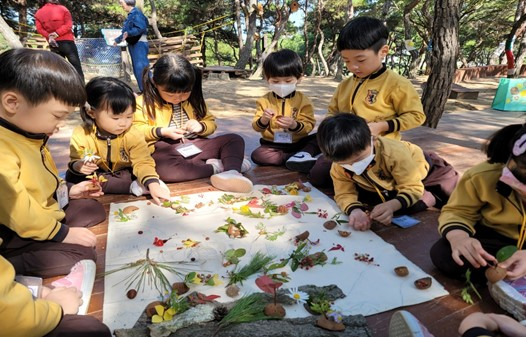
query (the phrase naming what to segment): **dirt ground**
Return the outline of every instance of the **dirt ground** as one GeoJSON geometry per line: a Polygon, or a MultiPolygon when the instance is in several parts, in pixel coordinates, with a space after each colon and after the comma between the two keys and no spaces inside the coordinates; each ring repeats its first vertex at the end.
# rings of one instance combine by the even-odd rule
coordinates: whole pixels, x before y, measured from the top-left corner
{"type": "MultiPolygon", "coordinates": [[[[479,90],[479,96],[477,100],[470,100],[462,99],[456,100],[450,99],[437,129],[422,127],[404,133],[404,138],[414,142],[422,147],[444,153],[444,145],[453,138],[463,138],[465,144],[459,145],[470,150],[477,149],[469,157],[475,160],[484,157],[478,155],[480,143],[492,131],[501,126],[515,122],[515,118],[524,113],[503,113],[490,109],[492,100],[499,83],[499,78],[483,78],[475,81],[460,83],[465,87],[479,90]],[[468,132],[477,132],[476,136],[471,138],[467,137],[468,132]],[[467,124],[463,126],[459,126],[458,118],[467,124]],[[484,118],[491,118],[487,123],[484,118]],[[447,136],[448,132],[455,134],[447,136]]],[[[267,92],[267,83],[263,80],[252,80],[236,78],[228,80],[215,78],[203,80],[203,89],[206,101],[210,110],[217,118],[218,129],[216,133],[238,133],[245,139],[246,145],[245,154],[249,158],[250,154],[259,144],[259,135],[251,127],[252,118],[255,112],[257,98],[267,92]]],[[[328,104],[339,82],[331,78],[304,77],[297,88],[310,97],[314,105],[316,118],[319,123],[325,115],[328,104]]],[[[66,169],[69,153],[69,140],[73,127],[80,123],[80,116],[76,113],[69,118],[65,127],[57,134],[52,137],[50,145],[59,169],[62,173],[66,169]]],[[[421,94],[421,84],[425,81],[424,77],[413,80],[416,90],[421,94]]],[[[461,151],[461,162],[467,166],[470,163],[465,161],[466,151],[461,151]]]]}

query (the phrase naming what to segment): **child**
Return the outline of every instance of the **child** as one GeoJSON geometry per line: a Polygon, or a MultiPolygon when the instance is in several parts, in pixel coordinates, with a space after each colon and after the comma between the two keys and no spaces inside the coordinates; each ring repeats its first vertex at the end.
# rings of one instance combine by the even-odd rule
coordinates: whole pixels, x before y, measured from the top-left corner
{"type": "Polygon", "coordinates": [[[434,206],[441,207],[440,202],[446,201],[457,180],[457,173],[448,164],[449,170],[435,170],[431,166],[422,150],[413,144],[379,136],[372,136],[370,128],[364,119],[353,114],[343,113],[325,118],[318,128],[317,139],[322,153],[333,162],[330,173],[334,183],[335,199],[341,210],[349,216],[349,225],[355,229],[364,231],[370,228],[372,219],[384,224],[390,224],[394,213],[414,213],[434,206]]]}
{"type": "Polygon", "coordinates": [[[0,247],[0,253],[14,266],[16,273],[29,276],[50,277],[67,274],[75,263],[83,259],[96,260],[95,246],[97,241],[95,234],[85,227],[94,225],[106,219],[106,213],[102,205],[95,200],[81,198],[101,196],[102,192],[88,192],[88,181],[69,187],[58,177],[58,172],[46,145],[48,139],[75,108],[84,104],[86,99],[84,85],[74,68],[60,56],[51,52],[20,48],[9,50],[0,55],[0,145],[2,160],[0,175],[0,190],[2,194],[0,205],[0,237],[4,240],[0,247]]]}
{"type": "Polygon", "coordinates": [[[494,337],[498,336],[517,337],[522,337],[526,336],[526,326],[514,319],[506,315],[490,313],[486,314],[479,312],[475,312],[464,318],[459,327],[459,334],[463,337],[494,337]]]}
{"type": "Polygon", "coordinates": [[[83,125],[76,127],[71,138],[69,167],[66,177],[66,181],[77,182],[86,180],[86,176],[97,174],[105,178],[106,182],[101,183],[103,193],[114,193],[121,194],[132,193],[138,196],[147,193],[151,195],[156,204],[160,204],[161,199],[170,199],[170,191],[159,179],[155,169],[155,163],[151,156],[147,145],[141,132],[132,127],[132,123],[136,105],[135,95],[129,86],[116,78],[106,77],[95,77],[86,85],[87,103],[81,110],[83,125]]]}
{"type": "Polygon", "coordinates": [[[150,146],[160,178],[167,182],[180,182],[209,177],[213,186],[221,190],[233,192],[251,192],[253,183],[240,173],[250,170],[250,163],[243,158],[245,145],[242,137],[236,134],[226,134],[207,139],[216,129],[215,118],[208,110],[202,93],[202,75],[200,70],[192,65],[183,55],[167,54],[159,58],[152,68],[150,75],[146,69],[143,74],[144,92],[137,100],[137,110],[134,117],[134,123],[143,133],[150,146]]]}
{"type": "MultiPolygon", "coordinates": [[[[401,139],[400,131],[408,130],[419,126],[425,121],[425,116],[419,96],[410,81],[389,69],[382,63],[389,50],[387,43],[389,32],[384,23],[378,19],[367,17],[358,17],[348,22],[340,32],[337,42],[337,47],[348,70],[354,74],[340,83],[337,88],[328,107],[328,116],[345,111],[358,115],[366,120],[373,136],[384,136],[388,138],[401,139]]],[[[331,164],[327,159],[320,157],[310,172],[310,181],[315,185],[321,186],[330,185],[329,172],[331,164]]]]}
{"type": "Polygon", "coordinates": [[[315,135],[309,135],[316,123],[311,101],[302,93],[296,90],[296,85],[300,83],[303,73],[302,62],[299,56],[292,50],[284,49],[268,55],[263,64],[263,70],[265,78],[269,85],[270,92],[257,100],[257,110],[252,122],[253,129],[261,133],[260,146],[251,153],[251,160],[258,165],[271,165],[280,166],[284,164],[288,169],[308,173],[316,161],[314,157],[320,153],[315,141],[315,135]]]}
{"type": "MultiPolygon", "coordinates": [[[[19,283],[15,282],[15,271],[13,267],[4,257],[0,256],[0,296],[0,323],[2,327],[1,336],[48,337],[78,337],[82,336],[101,337],[111,337],[110,329],[92,316],[76,315],[81,303],[81,293],[74,287],[64,287],[51,289],[47,288],[43,289],[41,298],[33,298],[29,289],[19,283]]],[[[2,241],[0,237],[0,245],[2,241]]]]}
{"type": "Polygon", "coordinates": [[[518,250],[507,260],[498,265],[507,270],[507,277],[512,280],[526,276],[526,253],[523,246],[526,234],[526,213],[524,205],[526,198],[526,126],[522,124],[515,124],[503,128],[491,136],[483,148],[489,160],[473,167],[465,172],[448,203],[442,210],[439,220],[439,231],[442,237],[432,247],[430,253],[433,264],[447,276],[462,279],[467,269],[471,270],[471,278],[476,282],[485,282],[484,267],[497,261],[495,256],[499,249],[508,245],[517,246],[518,250]]]}

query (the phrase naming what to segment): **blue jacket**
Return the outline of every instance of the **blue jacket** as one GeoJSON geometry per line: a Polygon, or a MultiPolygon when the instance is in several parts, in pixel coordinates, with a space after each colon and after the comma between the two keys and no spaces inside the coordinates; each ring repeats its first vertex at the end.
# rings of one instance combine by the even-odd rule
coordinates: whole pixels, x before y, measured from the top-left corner
{"type": "Polygon", "coordinates": [[[115,42],[118,43],[122,42],[124,33],[127,32],[129,36],[139,36],[147,33],[148,24],[148,20],[146,17],[138,8],[134,7],[128,14],[127,18],[124,23],[121,35],[115,39],[115,42]]]}

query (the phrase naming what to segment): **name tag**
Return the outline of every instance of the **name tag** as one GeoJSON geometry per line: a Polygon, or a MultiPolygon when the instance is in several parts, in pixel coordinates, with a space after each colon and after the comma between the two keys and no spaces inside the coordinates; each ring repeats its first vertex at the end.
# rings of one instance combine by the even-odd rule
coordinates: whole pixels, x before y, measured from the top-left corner
{"type": "Polygon", "coordinates": [[[197,154],[202,152],[202,150],[195,145],[193,144],[185,144],[177,147],[176,149],[182,156],[186,158],[197,154]]]}
{"type": "Polygon", "coordinates": [[[274,142],[277,143],[292,143],[292,135],[288,132],[281,131],[279,132],[275,132],[274,135],[274,142]]]}
{"type": "Polygon", "coordinates": [[[63,209],[69,202],[68,191],[66,183],[62,181],[56,191],[57,199],[60,208],[63,209]]]}

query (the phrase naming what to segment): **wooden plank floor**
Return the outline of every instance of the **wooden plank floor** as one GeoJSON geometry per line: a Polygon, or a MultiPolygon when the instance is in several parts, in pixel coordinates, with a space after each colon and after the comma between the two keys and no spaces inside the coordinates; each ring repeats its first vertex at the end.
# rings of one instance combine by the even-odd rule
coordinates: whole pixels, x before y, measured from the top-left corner
{"type": "MultiPolygon", "coordinates": [[[[486,289],[478,289],[484,297],[482,301],[476,300],[475,305],[468,305],[461,300],[460,291],[465,286],[462,282],[449,279],[439,274],[434,268],[429,257],[429,248],[439,237],[436,229],[438,211],[426,211],[415,216],[423,223],[408,229],[402,229],[392,226],[378,226],[372,229],[386,241],[392,244],[409,259],[438,280],[449,291],[450,295],[421,304],[403,308],[411,312],[421,320],[436,337],[447,337],[456,336],[457,327],[462,319],[469,313],[477,311],[492,312],[502,312],[491,298],[486,289]]],[[[307,176],[281,168],[267,167],[255,167],[246,174],[254,183],[276,185],[286,184],[299,179],[307,182],[307,176]]],[[[172,196],[210,191],[215,190],[209,183],[209,179],[201,179],[192,182],[173,184],[168,185],[172,192],[172,196]]],[[[89,308],[89,314],[102,320],[102,314],[104,285],[103,278],[97,276],[89,308]]],[[[104,272],[106,241],[108,223],[106,221],[92,228],[98,239],[97,249],[98,255],[97,272],[104,272]]],[[[390,317],[395,310],[366,317],[367,321],[375,336],[388,337],[388,325],[390,317]]],[[[99,199],[108,210],[111,202],[124,202],[128,200],[138,200],[146,198],[126,195],[106,195],[99,199]]],[[[331,191],[324,191],[329,195],[331,191]]]]}

